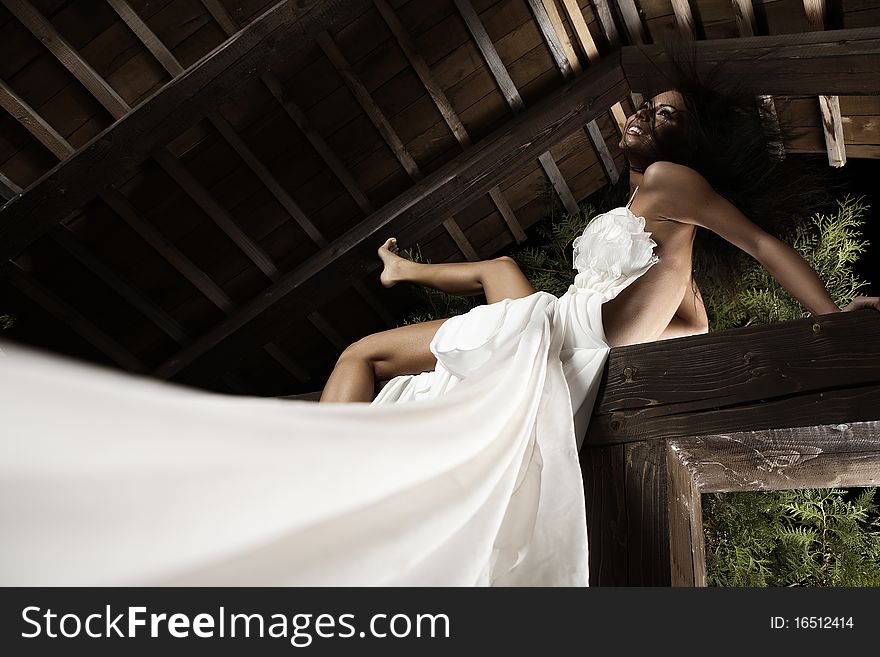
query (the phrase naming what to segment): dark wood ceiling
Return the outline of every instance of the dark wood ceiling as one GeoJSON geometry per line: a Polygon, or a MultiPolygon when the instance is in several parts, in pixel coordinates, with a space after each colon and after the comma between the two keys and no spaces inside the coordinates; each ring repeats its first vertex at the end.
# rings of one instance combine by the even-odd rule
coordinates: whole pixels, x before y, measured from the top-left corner
{"type": "MultiPolygon", "coordinates": [[[[0,314],[14,314],[17,323],[1,335],[87,360],[214,389],[265,395],[286,395],[320,389],[342,347],[366,334],[394,326],[411,310],[412,296],[404,289],[382,289],[372,251],[389,229],[434,262],[490,258],[523,239],[551,202],[569,209],[616,178],[623,165],[618,128],[634,101],[617,67],[622,45],[659,42],[670,25],[682,39],[743,41],[743,37],[880,26],[880,0],[842,0],[823,8],[811,0],[410,0],[269,2],[232,0],[3,0],[0,10],[0,192],[12,199],[0,212],[0,238],[5,266],[0,291],[0,314]],[[554,98],[597,98],[598,107],[553,115],[554,98]],[[557,138],[542,128],[552,121],[568,126],[557,138]],[[508,156],[521,141],[535,150],[508,156]],[[482,186],[482,170],[494,179],[482,186]]],[[[787,152],[829,152],[829,158],[880,158],[880,97],[858,89],[834,99],[825,123],[816,96],[795,97],[785,110],[796,124],[811,128],[787,152]]],[[[869,68],[877,63],[876,51],[862,56],[869,68]]]]}

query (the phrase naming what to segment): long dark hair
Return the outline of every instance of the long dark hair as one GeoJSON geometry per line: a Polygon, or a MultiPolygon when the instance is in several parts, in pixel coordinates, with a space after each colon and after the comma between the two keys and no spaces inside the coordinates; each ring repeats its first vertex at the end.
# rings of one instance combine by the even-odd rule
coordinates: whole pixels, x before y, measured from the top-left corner
{"type": "MultiPolygon", "coordinates": [[[[771,120],[766,108],[753,93],[744,92],[731,76],[723,77],[724,62],[704,73],[698,73],[695,50],[669,41],[666,48],[670,69],[659,71],[652,91],[677,90],[685,100],[687,114],[682,137],[669,142],[657,141],[661,159],[689,166],[703,175],[716,192],[728,200],[756,224],[771,234],[784,238],[798,221],[830,205],[842,183],[831,174],[825,155],[785,155],[783,148],[806,131],[786,123],[783,118],[788,101],[776,102],[778,122],[771,120]]],[[[695,268],[699,277],[711,276],[725,287],[731,288],[736,280],[741,259],[736,248],[710,231],[698,229],[694,252],[695,268]]],[[[629,188],[629,165],[620,179],[625,191],[629,188]]],[[[656,115],[651,110],[652,129],[656,115]]]]}

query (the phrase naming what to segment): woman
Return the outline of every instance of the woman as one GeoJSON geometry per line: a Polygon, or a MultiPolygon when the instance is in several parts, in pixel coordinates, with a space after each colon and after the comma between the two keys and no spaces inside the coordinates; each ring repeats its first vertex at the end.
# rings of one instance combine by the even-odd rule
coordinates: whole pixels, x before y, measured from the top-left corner
{"type": "MultiPolygon", "coordinates": [[[[694,244],[698,228],[704,228],[754,257],[813,315],[839,311],[818,276],[791,247],[761,229],[715,189],[698,170],[681,163],[696,159],[688,147],[701,148],[690,135],[703,135],[706,127],[695,125],[700,98],[668,90],[655,96],[628,119],[620,144],[628,162],[631,199],[628,207],[637,217],[643,217],[645,228],[655,241],[657,262],[627,289],[602,305],[602,324],[610,347],[708,332],[708,319],[699,291],[692,277],[694,244]]],[[[435,320],[370,335],[347,348],[340,358],[322,393],[321,402],[372,401],[375,381],[434,370],[438,361],[429,346],[445,320],[435,320]]],[[[396,239],[389,239],[378,249],[385,266],[380,279],[387,288],[402,281],[425,285],[453,294],[469,295],[485,293],[487,304],[526,297],[536,292],[510,257],[472,263],[436,264],[413,263],[398,256],[396,239]]],[[[880,307],[879,298],[857,297],[844,310],[880,307]]],[[[736,163],[753,177],[762,175],[752,166],[736,163]]],[[[748,144],[733,144],[739,152],[748,151],[748,144]]],[[[748,136],[730,126],[729,131],[740,138],[748,136]]],[[[758,137],[763,151],[766,136],[758,137]]],[[[759,122],[755,113],[751,124],[759,122]]]]}
{"type": "MultiPolygon", "coordinates": [[[[534,290],[510,258],[479,263],[422,265],[399,258],[393,239],[380,248],[385,286],[408,280],[460,294],[484,293],[488,303],[460,316],[392,330],[363,339],[345,351],[324,390],[322,401],[370,401],[376,379],[391,379],[372,404],[316,404],[212,395],[7,348],[0,388],[5,428],[0,437],[0,524],[7,529],[0,544],[0,585],[587,585],[586,513],[577,444],[588,423],[609,347],[706,331],[706,317],[690,272],[695,233],[701,225],[757,257],[813,313],[837,311],[817,277],[790,248],[761,231],[715,189],[727,181],[710,167],[688,167],[684,158],[702,154],[686,136],[702,128],[693,104],[679,92],[664,92],[630,118],[622,142],[630,167],[631,203],[595,218],[574,245],[575,278],[568,292],[559,298],[534,290]]],[[[847,309],[879,305],[877,299],[856,299],[847,309]]]]}

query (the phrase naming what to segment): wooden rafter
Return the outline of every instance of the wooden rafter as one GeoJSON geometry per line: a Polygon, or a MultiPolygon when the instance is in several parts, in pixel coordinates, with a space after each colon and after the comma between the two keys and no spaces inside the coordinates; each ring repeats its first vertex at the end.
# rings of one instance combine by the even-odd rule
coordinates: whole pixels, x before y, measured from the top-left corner
{"type": "MultiPolygon", "coordinates": [[[[325,141],[311,125],[304,112],[291,100],[285,98],[280,81],[270,73],[264,73],[261,77],[262,82],[285,110],[362,210],[367,214],[373,211],[372,205],[357,184],[351,174],[325,141]]],[[[307,217],[299,206],[244,143],[221,116],[211,114],[215,126],[245,161],[292,217],[318,246],[325,247],[328,242],[321,232],[307,217]]],[[[396,319],[386,305],[359,280],[353,283],[354,289],[389,327],[396,326],[396,319]]],[[[238,32],[238,26],[223,6],[218,0],[203,0],[201,2],[229,37],[238,32]]]]}
{"type": "Polygon", "coordinates": [[[21,187],[11,180],[4,174],[0,171],[0,197],[4,202],[19,195],[22,191],[21,187]]]}
{"type": "Polygon", "coordinates": [[[634,0],[614,0],[618,6],[629,40],[630,44],[637,45],[644,44],[648,42],[647,36],[639,14],[639,11],[635,4],[634,0]]]}
{"type": "Polygon", "coordinates": [[[317,298],[328,299],[343,289],[352,276],[358,275],[363,262],[375,260],[374,241],[383,234],[407,234],[416,242],[438,227],[445,218],[467,206],[497,184],[527,165],[550,147],[576,131],[626,94],[627,85],[614,58],[609,58],[578,77],[534,106],[525,110],[494,133],[429,175],[281,279],[240,311],[217,326],[156,370],[155,375],[165,378],[174,376],[198,360],[200,369],[213,369],[236,353],[236,344],[246,326],[249,339],[270,331],[274,320],[303,314],[315,304],[317,298]]]}
{"type": "MultiPolygon", "coordinates": [[[[750,37],[755,35],[757,30],[752,2],[752,0],[733,0],[733,6],[739,33],[741,37],[750,37]]],[[[779,134],[779,122],[775,104],[772,95],[758,94],[756,98],[760,115],[765,127],[770,134],[779,134]]],[[[779,159],[785,159],[785,144],[779,140],[770,144],[774,156],[779,159]]]]}
{"type": "MultiPolygon", "coordinates": [[[[100,194],[106,203],[198,289],[223,310],[229,312],[234,307],[231,300],[205,273],[194,265],[174,247],[148,222],[142,219],[122,195],[114,190],[107,189],[100,194]]],[[[58,226],[52,232],[53,237],[78,260],[104,280],[125,300],[140,311],[181,345],[191,341],[176,321],[150,300],[139,293],[96,257],[63,226],[58,226]]],[[[0,99],[4,108],[26,128],[49,150],[60,160],[65,160],[76,150],[31,107],[4,84],[0,81],[0,99]]],[[[116,9],[127,18],[126,23],[137,23],[130,13],[125,12],[126,3],[114,0],[116,9]]],[[[302,382],[309,379],[303,368],[284,366],[302,382]]],[[[50,38],[54,35],[54,28],[43,25],[40,32],[50,38]]],[[[75,61],[78,56],[64,50],[64,54],[68,61],[75,61]]],[[[45,293],[38,290],[41,299],[48,299],[45,293]]],[[[156,39],[152,46],[158,49],[161,45],[156,39]]],[[[57,309],[58,303],[47,302],[57,309]]],[[[165,62],[177,61],[172,57],[165,62]]],[[[35,291],[31,285],[28,290],[35,291]]],[[[142,25],[143,30],[150,31],[142,25]]]]}
{"type": "MultiPolygon", "coordinates": [[[[327,32],[322,32],[317,37],[317,42],[365,113],[376,128],[398,161],[413,181],[421,180],[424,175],[381,109],[375,102],[367,89],[351,68],[344,55],[327,32]]],[[[443,221],[443,226],[467,260],[474,261],[481,259],[475,249],[454,219],[450,217],[443,221]]]]}
{"type": "MultiPolygon", "coordinates": [[[[623,42],[616,25],[610,3],[614,0],[592,0],[594,6],[603,32],[611,49],[615,50],[623,47],[623,42]]],[[[630,92],[630,100],[634,108],[639,108],[644,101],[642,95],[636,92],[630,92]]],[[[617,114],[618,123],[621,127],[621,133],[626,122],[625,115],[622,120],[619,114],[617,114]]]]}
{"type": "Polygon", "coordinates": [[[36,280],[16,263],[10,263],[13,285],[55,317],[63,324],[68,326],[122,368],[134,372],[144,372],[144,366],[139,359],[85,317],[81,313],[36,280]]]}
{"type": "MultiPolygon", "coordinates": [[[[412,67],[416,72],[457,141],[464,150],[472,146],[472,141],[465,127],[449,101],[444,91],[436,81],[427,64],[418,51],[412,39],[386,0],[374,0],[375,5],[393,34],[412,67]]],[[[525,241],[526,235],[509,204],[499,188],[495,187],[488,193],[517,243],[525,241]]]]}
{"type": "MultiPolygon", "coordinates": [[[[575,56],[573,49],[569,50],[562,47],[562,35],[565,31],[558,16],[556,21],[550,19],[546,5],[556,7],[551,0],[546,3],[541,0],[527,0],[546,42],[550,47],[558,68],[564,79],[572,77],[580,68],[574,66],[571,58],[575,56]]],[[[616,183],[619,177],[619,173],[597,122],[593,119],[586,127],[587,133],[602,168],[611,185],[616,183]]]]}
{"type": "Polygon", "coordinates": [[[696,26],[692,11],[688,0],[671,0],[674,14],[679,32],[684,39],[688,40],[692,40],[696,38],[696,26]]]}
{"type": "MultiPolygon", "coordinates": [[[[600,54],[587,25],[582,12],[576,0],[562,0],[565,11],[574,32],[576,39],[591,65],[595,65],[600,59],[600,54]]],[[[610,110],[619,134],[623,135],[627,118],[621,103],[615,103],[610,110]]]]}
{"type": "MultiPolygon", "coordinates": [[[[723,76],[739,82],[744,92],[794,96],[820,93],[842,95],[874,95],[880,86],[880,67],[875,65],[880,52],[880,27],[870,27],[742,38],[694,41],[698,71],[708,71],[721,61],[725,62],[723,76]]],[[[643,91],[653,89],[658,78],[658,71],[668,70],[668,60],[661,45],[648,45],[622,48],[621,63],[631,88],[643,91]]]]}
{"type": "Polygon", "coordinates": [[[231,101],[245,90],[243,82],[264,71],[275,61],[289,57],[313,44],[309,37],[337,20],[343,21],[357,15],[368,5],[370,0],[301,0],[297,2],[280,2],[135,108],[126,116],[104,130],[65,162],[45,175],[20,196],[6,204],[0,216],[0,263],[19,253],[47,229],[90,201],[103,188],[125,182],[138,171],[141,163],[158,147],[171,141],[221,103],[231,101]]]}
{"type": "MultiPolygon", "coordinates": [[[[838,96],[820,95],[818,99],[829,165],[838,168],[846,165],[846,149],[839,100],[838,96]]],[[[814,31],[821,31],[825,29],[826,15],[825,0],[803,0],[804,8],[807,20],[808,29],[814,31]]]]}
{"type": "MultiPolygon", "coordinates": [[[[508,105],[515,114],[524,110],[525,104],[474,8],[469,0],[454,0],[456,6],[476,44],[481,52],[493,77],[508,105]]],[[[579,206],[551,154],[547,151],[539,155],[538,160],[560,199],[567,212],[574,214],[579,211],[579,206]]]]}

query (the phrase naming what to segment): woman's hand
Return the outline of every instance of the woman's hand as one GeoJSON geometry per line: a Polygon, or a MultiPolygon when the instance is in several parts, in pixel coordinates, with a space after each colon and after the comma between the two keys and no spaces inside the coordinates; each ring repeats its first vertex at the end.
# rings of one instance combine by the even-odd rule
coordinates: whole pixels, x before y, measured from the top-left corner
{"type": "Polygon", "coordinates": [[[865,309],[872,309],[880,311],[880,297],[875,297],[857,296],[846,306],[842,309],[844,312],[865,309]]]}

